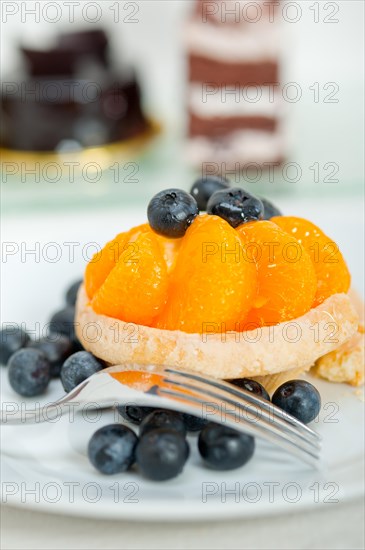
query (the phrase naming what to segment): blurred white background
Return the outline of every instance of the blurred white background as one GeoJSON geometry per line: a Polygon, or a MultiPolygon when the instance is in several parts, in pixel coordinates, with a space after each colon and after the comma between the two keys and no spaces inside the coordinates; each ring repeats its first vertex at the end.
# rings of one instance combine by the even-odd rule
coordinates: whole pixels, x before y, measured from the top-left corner
{"type": "MultiPolygon", "coordinates": [[[[313,180],[313,171],[309,168],[317,161],[322,168],[328,163],[336,163],[339,167],[337,177],[344,186],[343,191],[353,186],[361,187],[363,178],[363,153],[364,83],[363,72],[364,58],[363,39],[364,3],[360,0],[339,0],[332,2],[301,0],[297,2],[284,1],[276,13],[282,29],[284,62],[282,76],[283,83],[296,82],[303,94],[297,103],[286,103],[292,157],[303,166],[303,179],[313,180]],[[318,91],[318,103],[314,98],[318,91]]],[[[16,50],[20,42],[34,44],[41,47],[51,40],[55,30],[104,27],[111,32],[114,59],[119,63],[130,62],[136,65],[143,84],[145,105],[152,116],[161,120],[170,131],[181,132],[184,128],[186,74],[183,41],[184,21],[193,7],[192,0],[166,0],[106,1],[92,2],[81,0],[65,2],[2,1],[2,72],[4,81],[19,67],[19,57],[16,50]],[[74,11],[74,23],[69,21],[74,11]],[[35,9],[39,15],[33,15],[35,9]]],[[[330,166],[327,175],[332,175],[330,166]]]]}

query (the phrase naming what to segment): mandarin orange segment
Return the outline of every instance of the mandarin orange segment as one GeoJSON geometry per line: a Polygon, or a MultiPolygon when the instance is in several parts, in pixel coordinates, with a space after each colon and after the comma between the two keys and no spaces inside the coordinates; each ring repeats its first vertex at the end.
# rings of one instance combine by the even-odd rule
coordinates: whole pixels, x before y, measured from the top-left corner
{"type": "Polygon", "coordinates": [[[249,328],[248,323],[259,326],[272,325],[298,317],[309,311],[312,305],[316,291],[317,281],[314,268],[309,255],[298,241],[276,225],[270,221],[257,221],[243,224],[236,229],[242,240],[244,253],[248,260],[255,260],[258,270],[258,291],[254,306],[246,318],[246,327],[249,328]]]}
{"type": "Polygon", "coordinates": [[[189,333],[222,332],[229,330],[239,330],[239,321],[244,318],[251,307],[257,290],[257,267],[251,262],[246,262],[242,256],[240,239],[235,230],[224,220],[216,216],[201,215],[197,217],[182,239],[179,252],[171,278],[166,307],[156,320],[154,326],[171,330],[181,330],[189,333]]]}
{"type": "Polygon", "coordinates": [[[180,238],[174,239],[170,239],[160,235],[156,234],[149,226],[149,230],[153,233],[157,240],[159,246],[162,253],[167,267],[168,273],[172,273],[180,248],[182,239],[180,238]]]}
{"type": "Polygon", "coordinates": [[[336,293],[345,293],[349,291],[351,279],[349,271],[345,261],[336,243],[331,240],[326,234],[314,224],[307,220],[302,218],[287,216],[280,216],[272,219],[279,227],[297,239],[303,246],[310,256],[317,276],[317,289],[313,307],[317,306],[330,296],[336,293]]]}
{"type": "Polygon", "coordinates": [[[102,250],[96,253],[86,267],[84,280],[86,292],[90,300],[91,299],[104,281],[112,269],[116,264],[119,258],[119,251],[123,247],[126,236],[126,233],[121,233],[116,237],[107,243],[102,250]]]}
{"type": "Polygon", "coordinates": [[[154,241],[156,241],[159,247],[165,261],[168,272],[171,272],[175,263],[182,239],[180,238],[174,239],[170,239],[160,235],[153,231],[151,227],[148,223],[146,223],[131,229],[127,234],[126,239],[124,245],[124,249],[129,243],[133,243],[137,237],[141,232],[145,233],[149,233],[153,235],[154,241]]]}
{"type": "Polygon", "coordinates": [[[112,240],[107,243],[102,250],[96,253],[86,267],[84,280],[86,292],[90,300],[100,287],[116,264],[123,250],[128,247],[130,242],[133,242],[140,233],[149,230],[149,224],[142,224],[131,229],[127,232],[120,233],[112,240]]]}
{"type": "Polygon", "coordinates": [[[111,271],[101,286],[94,295],[91,304],[95,312],[126,321],[149,326],[165,304],[167,299],[168,279],[166,263],[157,240],[152,231],[141,231],[133,242],[129,242],[129,246],[121,254],[116,265],[111,271]]]}

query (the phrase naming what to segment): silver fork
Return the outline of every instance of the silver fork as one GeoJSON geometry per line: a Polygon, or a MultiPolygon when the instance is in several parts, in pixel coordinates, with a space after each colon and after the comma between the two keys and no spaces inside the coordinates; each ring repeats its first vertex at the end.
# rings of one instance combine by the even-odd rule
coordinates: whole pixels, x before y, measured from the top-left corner
{"type": "Polygon", "coordinates": [[[313,467],[320,467],[321,438],[318,434],[271,403],[254,394],[234,386],[226,382],[184,370],[168,367],[131,365],[127,366],[113,366],[98,372],[81,383],[69,393],[56,402],[24,411],[12,403],[1,409],[1,424],[19,424],[43,422],[53,420],[69,411],[71,404],[74,409],[79,410],[86,406],[103,409],[118,405],[130,404],[171,409],[184,412],[213,421],[266,440],[290,453],[313,467]]]}

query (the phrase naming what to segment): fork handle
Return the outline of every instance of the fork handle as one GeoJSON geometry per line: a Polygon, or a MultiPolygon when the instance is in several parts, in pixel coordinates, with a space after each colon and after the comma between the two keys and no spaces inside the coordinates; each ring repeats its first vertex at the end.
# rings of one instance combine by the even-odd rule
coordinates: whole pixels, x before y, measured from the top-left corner
{"type": "Polygon", "coordinates": [[[76,398],[89,383],[90,378],[82,382],[63,397],[55,402],[42,406],[38,403],[29,408],[24,401],[20,403],[12,402],[8,402],[2,403],[2,407],[0,411],[0,425],[35,424],[35,423],[54,422],[59,418],[68,412],[72,412],[77,410],[82,405],[83,401],[76,401],[76,398]]]}

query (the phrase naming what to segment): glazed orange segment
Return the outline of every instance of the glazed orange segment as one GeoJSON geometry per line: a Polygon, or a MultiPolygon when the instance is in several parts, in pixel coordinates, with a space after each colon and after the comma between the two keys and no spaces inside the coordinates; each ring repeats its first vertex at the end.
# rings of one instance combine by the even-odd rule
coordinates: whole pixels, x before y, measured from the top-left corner
{"type": "Polygon", "coordinates": [[[296,238],[303,246],[310,256],[317,276],[317,289],[314,302],[313,307],[317,306],[330,296],[336,293],[345,293],[349,290],[351,279],[349,271],[345,261],[336,243],[334,242],[320,229],[316,225],[305,219],[296,217],[283,216],[273,218],[272,221],[285,231],[296,238]]]}
{"type": "Polygon", "coordinates": [[[158,242],[152,231],[140,231],[133,242],[129,241],[128,246],[121,254],[115,266],[111,271],[93,297],[91,304],[95,312],[126,321],[149,326],[165,304],[167,299],[168,278],[166,264],[158,242]]]}
{"type": "Polygon", "coordinates": [[[156,320],[154,326],[171,330],[180,330],[190,333],[219,332],[230,330],[239,330],[239,322],[247,313],[251,307],[257,290],[257,272],[254,263],[244,261],[241,252],[241,242],[235,230],[224,219],[210,215],[203,215],[197,217],[182,239],[178,256],[171,276],[166,307],[156,320]]]}
{"type": "Polygon", "coordinates": [[[164,257],[168,272],[172,271],[179,248],[181,239],[168,239],[153,232],[150,226],[146,223],[135,227],[127,232],[118,234],[115,238],[107,243],[102,250],[95,254],[86,267],[84,281],[87,294],[90,300],[103,283],[113,268],[115,267],[122,252],[127,249],[133,250],[133,244],[139,234],[148,232],[153,234],[164,257]]]}
{"type": "Polygon", "coordinates": [[[109,274],[112,268],[116,265],[126,237],[126,233],[123,232],[119,234],[112,240],[107,243],[102,250],[96,253],[86,267],[84,280],[86,292],[90,300],[109,274]]]}
{"type": "Polygon", "coordinates": [[[298,241],[276,225],[270,221],[255,221],[238,226],[237,231],[241,238],[247,260],[255,260],[258,270],[258,291],[253,307],[247,316],[245,325],[247,329],[265,325],[272,325],[298,317],[309,311],[312,305],[316,291],[317,281],[314,269],[309,255],[298,241]]]}
{"type": "Polygon", "coordinates": [[[152,232],[156,239],[164,258],[166,265],[168,273],[172,272],[180,249],[182,238],[176,239],[170,239],[163,236],[157,234],[152,230],[150,226],[148,226],[150,231],[152,232]]]}
{"type": "Polygon", "coordinates": [[[87,294],[90,300],[102,284],[111,271],[116,265],[121,254],[129,245],[129,243],[133,242],[140,233],[149,230],[149,224],[143,224],[133,228],[127,232],[120,233],[112,240],[107,243],[102,250],[96,253],[86,267],[84,280],[87,294]]]}

